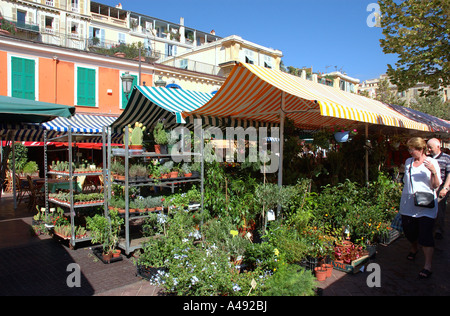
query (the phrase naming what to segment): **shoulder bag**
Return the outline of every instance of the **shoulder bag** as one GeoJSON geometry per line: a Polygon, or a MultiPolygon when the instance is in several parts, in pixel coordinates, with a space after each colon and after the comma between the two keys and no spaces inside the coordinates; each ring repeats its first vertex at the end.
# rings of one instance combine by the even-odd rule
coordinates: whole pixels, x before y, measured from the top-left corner
{"type": "Polygon", "coordinates": [[[413,162],[412,161],[409,170],[411,187],[414,195],[414,204],[417,206],[428,208],[434,208],[435,206],[435,200],[434,195],[433,193],[425,192],[414,192],[412,179],[411,172],[413,162]]]}

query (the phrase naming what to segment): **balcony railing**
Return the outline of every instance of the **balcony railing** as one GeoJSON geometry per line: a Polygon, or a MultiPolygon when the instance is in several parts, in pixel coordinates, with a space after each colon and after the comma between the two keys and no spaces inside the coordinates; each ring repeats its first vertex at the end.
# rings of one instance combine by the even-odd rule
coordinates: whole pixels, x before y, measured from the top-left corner
{"type": "MultiPolygon", "coordinates": [[[[16,26],[18,30],[15,34],[9,36],[26,40],[37,43],[48,44],[84,51],[88,51],[104,55],[113,56],[117,51],[117,47],[121,46],[121,43],[117,42],[102,40],[99,38],[87,38],[77,33],[70,33],[66,34],[56,32],[55,29],[45,28],[40,31],[39,25],[28,24],[17,22],[13,22],[16,26]]],[[[141,52],[142,61],[146,63],[158,63],[177,68],[189,70],[213,75],[217,75],[219,69],[214,65],[176,56],[167,56],[159,51],[152,50],[143,48],[141,52]]],[[[138,53],[134,52],[123,58],[138,61],[138,53]]]]}

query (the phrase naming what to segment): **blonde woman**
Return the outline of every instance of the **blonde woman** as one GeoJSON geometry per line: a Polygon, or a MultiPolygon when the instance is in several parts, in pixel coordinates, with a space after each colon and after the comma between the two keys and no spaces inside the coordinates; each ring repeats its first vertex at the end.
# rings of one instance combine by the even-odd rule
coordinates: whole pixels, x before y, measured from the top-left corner
{"type": "Polygon", "coordinates": [[[411,250],[407,257],[408,260],[414,260],[418,251],[418,246],[421,245],[425,256],[425,263],[423,268],[419,273],[419,278],[427,278],[431,276],[431,266],[434,247],[433,228],[438,209],[436,190],[441,183],[441,179],[439,165],[435,159],[426,156],[427,144],[421,137],[414,137],[407,141],[408,150],[411,156],[405,163],[405,174],[403,179],[404,185],[400,203],[400,213],[402,216],[403,229],[406,237],[411,244],[411,250]],[[433,194],[435,199],[435,206],[431,208],[416,206],[414,202],[414,192],[428,192],[433,194]]]}

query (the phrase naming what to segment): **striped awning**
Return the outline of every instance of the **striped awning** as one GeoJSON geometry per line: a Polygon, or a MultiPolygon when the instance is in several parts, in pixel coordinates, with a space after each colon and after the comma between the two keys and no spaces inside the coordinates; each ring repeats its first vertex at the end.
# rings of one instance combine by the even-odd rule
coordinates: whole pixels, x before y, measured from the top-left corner
{"type": "Polygon", "coordinates": [[[450,122],[445,120],[423,112],[410,108],[398,105],[393,105],[389,104],[387,105],[403,115],[413,120],[421,122],[427,125],[431,128],[433,132],[437,132],[450,133],[450,122]]]}
{"type": "Polygon", "coordinates": [[[430,127],[423,123],[412,120],[393,110],[381,102],[297,77],[280,71],[254,65],[240,63],[235,66],[222,87],[209,102],[196,110],[183,112],[183,117],[187,118],[192,115],[209,115],[215,117],[227,117],[235,119],[276,123],[280,122],[281,108],[287,117],[294,121],[295,126],[305,129],[315,129],[337,125],[344,126],[362,122],[367,123],[399,127],[424,131],[430,131],[430,127]]]}
{"type": "Polygon", "coordinates": [[[139,86],[135,86],[131,94],[126,108],[122,114],[111,126],[119,133],[125,126],[139,122],[149,127],[153,125],[160,119],[164,119],[165,125],[168,126],[175,124],[184,124],[186,123],[181,114],[183,112],[190,112],[200,107],[209,101],[213,95],[209,93],[180,89],[172,89],[156,87],[139,86]]]}
{"type": "Polygon", "coordinates": [[[44,142],[44,131],[47,131],[47,140],[68,132],[70,125],[72,133],[85,134],[99,134],[99,138],[95,137],[88,139],[82,141],[85,142],[101,142],[101,134],[103,126],[109,126],[118,118],[114,116],[86,115],[88,114],[75,114],[69,118],[59,117],[47,122],[39,124],[31,123],[24,123],[20,124],[14,123],[4,124],[0,124],[0,138],[5,137],[8,131],[15,130],[15,141],[35,141],[44,142]]]}

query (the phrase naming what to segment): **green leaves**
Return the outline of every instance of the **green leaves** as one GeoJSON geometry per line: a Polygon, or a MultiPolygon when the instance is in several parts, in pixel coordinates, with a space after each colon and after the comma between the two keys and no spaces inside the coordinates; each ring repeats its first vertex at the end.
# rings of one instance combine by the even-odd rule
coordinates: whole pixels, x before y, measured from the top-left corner
{"type": "Polygon", "coordinates": [[[380,0],[379,3],[382,14],[382,24],[384,39],[379,40],[385,54],[398,54],[398,61],[395,66],[389,65],[387,72],[392,83],[397,85],[399,91],[404,91],[420,82],[430,85],[432,89],[437,90],[450,84],[450,66],[449,59],[450,53],[448,8],[450,4],[448,0],[432,0],[428,1],[414,0],[407,0],[397,3],[391,0],[380,0]]]}

